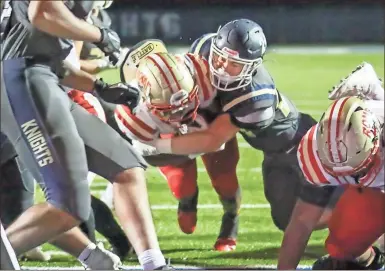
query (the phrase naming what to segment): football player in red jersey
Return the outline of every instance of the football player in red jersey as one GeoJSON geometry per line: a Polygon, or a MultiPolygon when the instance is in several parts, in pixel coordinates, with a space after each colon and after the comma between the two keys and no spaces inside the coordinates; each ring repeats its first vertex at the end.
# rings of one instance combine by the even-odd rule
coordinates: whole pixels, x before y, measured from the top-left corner
{"type": "MultiPolygon", "coordinates": [[[[372,245],[384,233],[385,225],[384,162],[384,133],[383,129],[384,117],[384,91],[378,78],[371,65],[367,63],[363,63],[344,80],[330,92],[329,98],[335,100],[329,107],[319,122],[311,128],[301,140],[298,150],[298,160],[305,177],[310,184],[317,186],[339,186],[345,188],[344,192],[337,203],[328,222],[329,235],[326,241],[326,245],[329,255],[323,257],[314,264],[313,269],[380,269],[384,264],[384,257],[378,248],[372,245]],[[358,95],[361,99],[350,95],[358,95]]],[[[300,254],[304,249],[304,245],[300,246],[296,240],[285,236],[280,253],[278,269],[294,269],[299,261],[300,254]]],[[[324,210],[319,210],[319,217],[324,210]]]]}

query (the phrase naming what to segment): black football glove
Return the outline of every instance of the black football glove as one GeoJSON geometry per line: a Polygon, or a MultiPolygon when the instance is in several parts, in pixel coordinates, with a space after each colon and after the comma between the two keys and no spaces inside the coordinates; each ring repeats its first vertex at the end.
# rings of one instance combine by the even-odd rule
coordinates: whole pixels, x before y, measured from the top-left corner
{"type": "Polygon", "coordinates": [[[95,82],[94,88],[97,93],[99,97],[108,102],[116,104],[123,104],[128,106],[131,110],[135,108],[139,103],[141,97],[140,94],[140,90],[135,87],[128,85],[130,84],[120,83],[110,85],[106,83],[99,79],[98,78],[95,82]]]}
{"type": "Polygon", "coordinates": [[[378,270],[384,267],[385,259],[384,255],[380,251],[377,247],[373,246],[374,251],[375,253],[375,257],[373,261],[369,266],[365,266],[355,261],[347,261],[335,259],[327,255],[323,256],[314,263],[311,270],[378,270]]]}
{"type": "Polygon", "coordinates": [[[101,27],[103,28],[99,28],[101,32],[101,40],[98,42],[94,43],[101,51],[105,53],[105,55],[109,57],[112,63],[115,64],[118,62],[120,54],[121,42],[119,37],[117,33],[109,28],[105,28],[101,27]]]}

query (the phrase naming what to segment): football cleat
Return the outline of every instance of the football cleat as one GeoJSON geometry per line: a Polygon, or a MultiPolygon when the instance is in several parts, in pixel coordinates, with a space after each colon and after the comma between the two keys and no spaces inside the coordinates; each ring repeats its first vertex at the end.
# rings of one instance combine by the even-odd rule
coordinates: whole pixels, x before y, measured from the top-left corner
{"type": "Polygon", "coordinates": [[[230,213],[229,212],[225,212],[222,218],[222,222],[219,235],[217,240],[215,244],[214,245],[214,249],[218,251],[231,251],[236,249],[236,238],[238,233],[239,219],[239,215],[230,213]]]}
{"type": "Polygon", "coordinates": [[[214,250],[219,251],[231,251],[235,250],[236,246],[236,240],[232,238],[218,238],[214,246],[214,250]]]}
{"type": "Polygon", "coordinates": [[[371,99],[376,100],[377,95],[376,91],[383,91],[383,89],[377,87],[382,85],[381,81],[374,70],[372,65],[364,61],[362,64],[358,66],[346,77],[340,80],[340,83],[334,86],[329,92],[328,98],[331,100],[337,100],[337,99],[349,96],[357,96],[361,98],[366,100],[371,99]]]}
{"type": "Polygon", "coordinates": [[[94,270],[119,270],[119,268],[122,264],[119,257],[110,251],[106,250],[101,242],[97,246],[90,254],[85,260],[85,261],[81,263],[87,268],[85,269],[94,270]]]}
{"type": "Polygon", "coordinates": [[[381,253],[377,247],[373,246],[374,251],[376,254],[374,258],[372,263],[368,266],[364,266],[356,261],[351,261],[341,260],[333,258],[328,255],[323,256],[314,263],[311,270],[379,270],[384,267],[385,259],[384,255],[381,253]]]}
{"type": "Polygon", "coordinates": [[[197,212],[191,211],[193,212],[178,211],[178,220],[179,226],[182,231],[183,232],[187,234],[192,234],[195,230],[197,222],[197,212]]]}
{"type": "Polygon", "coordinates": [[[43,252],[40,246],[35,248],[25,253],[21,256],[21,259],[25,260],[38,261],[46,262],[50,260],[51,259],[51,255],[46,252],[43,252]]]}

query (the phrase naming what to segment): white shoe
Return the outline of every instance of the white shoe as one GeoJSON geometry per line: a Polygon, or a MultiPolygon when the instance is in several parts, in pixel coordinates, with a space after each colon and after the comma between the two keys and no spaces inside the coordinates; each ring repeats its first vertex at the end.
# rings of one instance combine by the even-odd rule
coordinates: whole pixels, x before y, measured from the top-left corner
{"type": "Polygon", "coordinates": [[[41,261],[46,262],[50,260],[51,259],[51,255],[47,253],[42,251],[41,247],[37,247],[23,254],[22,258],[29,260],[36,261],[41,261]]]}
{"type": "Polygon", "coordinates": [[[335,85],[331,91],[329,91],[329,96],[327,97],[331,100],[336,100],[343,97],[354,96],[358,96],[363,99],[368,100],[377,100],[377,96],[383,96],[383,93],[376,93],[380,91],[383,92],[382,83],[374,70],[373,66],[367,62],[363,62],[361,65],[357,66],[355,70],[351,72],[348,76],[342,79],[338,85],[335,85]]]}
{"type": "Polygon", "coordinates": [[[102,243],[99,243],[96,248],[92,251],[88,258],[82,263],[86,268],[86,269],[93,270],[119,270],[119,268],[122,264],[120,258],[112,252],[105,249],[102,243]]]}

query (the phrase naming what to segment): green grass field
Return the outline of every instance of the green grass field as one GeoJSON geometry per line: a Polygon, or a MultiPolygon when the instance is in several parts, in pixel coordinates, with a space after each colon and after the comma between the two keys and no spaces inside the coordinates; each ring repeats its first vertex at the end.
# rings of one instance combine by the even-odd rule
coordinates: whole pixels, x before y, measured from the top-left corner
{"type": "MultiPolygon", "coordinates": [[[[260,171],[262,159],[261,153],[241,144],[241,157],[238,167],[238,173],[242,194],[242,202],[250,207],[242,209],[240,215],[240,228],[237,247],[236,251],[224,253],[212,251],[212,247],[218,234],[222,212],[221,208],[206,208],[198,210],[198,224],[195,233],[191,235],[185,235],[179,230],[176,218],[176,209],[154,209],[153,214],[161,247],[166,257],[171,259],[171,264],[206,267],[227,267],[231,266],[246,267],[276,264],[282,233],[275,228],[270,217],[270,209],[264,205],[257,205],[267,203],[263,195],[262,178],[260,171]]],[[[279,90],[293,100],[300,110],[312,114],[317,120],[330,102],[327,99],[327,91],[343,77],[349,73],[364,60],[372,64],[381,78],[384,73],[384,54],[302,55],[268,54],[264,60],[274,79],[279,90]]],[[[176,207],[176,203],[171,194],[163,177],[159,175],[155,168],[150,168],[147,173],[150,198],[151,204],[158,206],[172,205],[176,207]]],[[[301,264],[307,265],[313,262],[315,258],[325,253],[323,246],[323,242],[326,235],[326,231],[320,231],[313,234],[301,264]]],[[[220,204],[217,196],[212,187],[206,173],[199,172],[199,204],[220,204]]],[[[50,263],[30,262],[21,262],[23,266],[60,267],[80,266],[75,259],[66,255],[53,255],[50,263]]],[[[99,179],[93,183],[92,191],[98,196],[104,189],[106,181],[99,179]]],[[[137,265],[137,261],[135,257],[124,260],[125,265],[137,265]]],[[[53,246],[44,245],[43,250],[58,251],[53,246]]],[[[245,142],[240,137],[238,142],[245,142]]],[[[200,168],[202,163],[198,159],[200,168]]],[[[116,80],[110,77],[111,82],[116,80]]]]}

